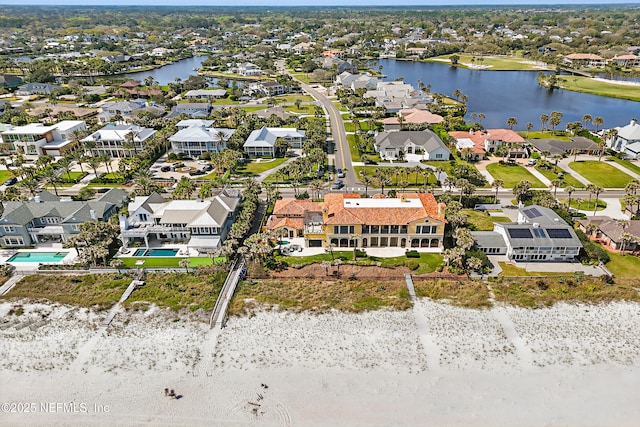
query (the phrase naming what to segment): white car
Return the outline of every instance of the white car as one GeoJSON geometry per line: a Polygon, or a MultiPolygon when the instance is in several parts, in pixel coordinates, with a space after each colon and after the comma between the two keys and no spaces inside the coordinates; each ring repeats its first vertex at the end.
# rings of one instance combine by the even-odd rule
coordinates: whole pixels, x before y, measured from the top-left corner
{"type": "Polygon", "coordinates": [[[206,160],[198,160],[197,163],[203,165],[209,164],[210,163],[206,160]]]}

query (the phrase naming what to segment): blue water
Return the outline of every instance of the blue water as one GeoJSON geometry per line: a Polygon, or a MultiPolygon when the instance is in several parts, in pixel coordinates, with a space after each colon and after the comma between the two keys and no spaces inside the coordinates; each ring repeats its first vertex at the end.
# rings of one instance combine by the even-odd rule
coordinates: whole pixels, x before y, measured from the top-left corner
{"type": "Polygon", "coordinates": [[[44,263],[54,263],[59,262],[69,253],[67,252],[18,252],[6,261],[9,262],[21,262],[44,263]]]}
{"type": "Polygon", "coordinates": [[[156,257],[168,257],[175,256],[179,250],[175,249],[150,249],[145,256],[156,257]]]}
{"type": "Polygon", "coordinates": [[[187,80],[192,75],[196,75],[197,73],[194,69],[198,69],[207,56],[197,56],[178,61],[174,63],[166,65],[162,67],[147,71],[126,74],[126,78],[143,82],[146,77],[151,76],[157,81],[159,85],[166,85],[170,83],[175,83],[176,78],[183,80],[187,80]]]}
{"type": "MultiPolygon", "coordinates": [[[[382,73],[388,76],[385,80],[390,81],[400,78],[418,88],[418,79],[422,79],[425,85],[431,84],[431,91],[451,97],[455,89],[459,89],[470,98],[467,103],[468,109],[466,118],[469,122],[471,113],[484,113],[485,119],[480,123],[487,128],[505,128],[508,117],[516,117],[518,123],[513,129],[524,130],[527,122],[533,123],[534,131],[541,128],[540,116],[554,111],[563,112],[562,121],[558,129],[563,129],[568,122],[580,121],[585,114],[604,118],[604,125],[599,129],[627,125],[631,119],[640,115],[640,103],[636,102],[562,90],[550,91],[540,86],[537,81],[538,71],[486,71],[452,67],[447,64],[400,61],[381,59],[376,63],[383,66],[382,73]]],[[[594,129],[594,125],[588,124],[589,129],[594,129]]],[[[640,91],[639,87],[628,90],[640,91]]]]}
{"type": "Polygon", "coordinates": [[[140,257],[145,255],[146,251],[146,249],[140,249],[136,250],[133,256],[136,257],[140,257]]]}

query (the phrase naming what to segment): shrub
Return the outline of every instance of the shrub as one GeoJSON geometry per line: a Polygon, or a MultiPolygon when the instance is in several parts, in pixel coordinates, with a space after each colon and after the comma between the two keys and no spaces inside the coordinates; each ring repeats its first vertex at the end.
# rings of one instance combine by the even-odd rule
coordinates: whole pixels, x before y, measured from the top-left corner
{"type": "Polygon", "coordinates": [[[420,265],[421,264],[417,261],[412,259],[410,260],[406,260],[405,262],[405,266],[409,268],[410,270],[414,271],[418,269],[420,265]]]}
{"type": "Polygon", "coordinates": [[[420,258],[420,253],[415,250],[411,250],[404,253],[407,258],[420,258]]]}

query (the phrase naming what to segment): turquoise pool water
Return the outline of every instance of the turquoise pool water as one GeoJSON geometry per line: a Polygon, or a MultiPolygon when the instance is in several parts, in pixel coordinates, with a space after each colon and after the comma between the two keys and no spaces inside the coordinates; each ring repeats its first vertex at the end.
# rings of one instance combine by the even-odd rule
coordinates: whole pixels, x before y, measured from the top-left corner
{"type": "Polygon", "coordinates": [[[59,262],[69,253],[67,252],[18,252],[6,261],[9,262],[21,262],[44,263],[54,263],[59,262]]]}
{"type": "Polygon", "coordinates": [[[171,257],[176,255],[179,249],[152,249],[148,250],[144,249],[139,249],[132,255],[135,257],[141,257],[145,256],[154,257],[171,257]]]}

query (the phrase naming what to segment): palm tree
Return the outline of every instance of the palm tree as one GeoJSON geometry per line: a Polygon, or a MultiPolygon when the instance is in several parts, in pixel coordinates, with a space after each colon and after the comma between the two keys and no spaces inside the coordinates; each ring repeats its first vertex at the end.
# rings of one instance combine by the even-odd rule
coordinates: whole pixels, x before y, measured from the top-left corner
{"type": "Polygon", "coordinates": [[[555,179],[551,181],[551,187],[553,187],[554,191],[554,198],[556,198],[557,190],[558,188],[562,186],[563,181],[559,179],[555,179]]]}
{"type": "Polygon", "coordinates": [[[502,180],[497,179],[492,182],[492,187],[495,188],[494,204],[497,203],[498,192],[501,187],[503,187],[504,183],[502,180]]]}
{"type": "Polygon", "coordinates": [[[592,121],[592,116],[589,114],[585,114],[582,118],[582,122],[584,126],[585,130],[587,127],[587,123],[593,122],[592,121]]]}
{"type": "Polygon", "coordinates": [[[183,258],[185,259],[180,260],[178,264],[180,268],[185,268],[185,272],[188,273],[189,273],[189,269],[188,268],[190,264],[190,260],[187,258],[183,258]]]}
{"type": "Polygon", "coordinates": [[[546,124],[549,120],[549,116],[547,114],[543,114],[540,116],[540,120],[542,124],[542,131],[546,130],[545,129],[546,124]]]}
{"type": "Polygon", "coordinates": [[[325,269],[325,275],[328,276],[329,274],[329,268],[331,267],[332,263],[329,261],[322,261],[321,264],[325,269]]]}
{"type": "Polygon", "coordinates": [[[603,188],[595,185],[594,186],[592,190],[595,195],[595,205],[593,215],[595,216],[597,212],[598,206],[598,202],[599,194],[603,192],[604,190],[603,188]]]}
{"type": "Polygon", "coordinates": [[[93,170],[96,177],[98,177],[98,173],[97,169],[100,165],[102,162],[100,158],[91,156],[87,159],[87,163],[93,170]]]}
{"type": "Polygon", "coordinates": [[[54,187],[54,191],[57,197],[58,194],[56,182],[58,181],[58,174],[56,170],[52,168],[45,168],[41,175],[43,178],[46,184],[50,184],[54,187]]]}
{"type": "Polygon", "coordinates": [[[113,268],[117,269],[118,273],[121,273],[121,270],[124,266],[124,262],[120,259],[114,259],[110,262],[110,266],[113,268]]]}
{"type": "Polygon", "coordinates": [[[529,135],[529,133],[533,127],[534,126],[532,122],[527,122],[526,126],[527,132],[527,139],[529,135]]]}
{"type": "Polygon", "coordinates": [[[599,126],[604,124],[605,123],[603,118],[601,117],[595,117],[592,122],[596,127],[596,132],[598,132],[598,130],[599,126]]]}
{"type": "Polygon", "coordinates": [[[512,131],[513,127],[513,126],[517,125],[518,121],[517,118],[512,116],[508,118],[506,123],[510,128],[512,131]]]}
{"type": "Polygon", "coordinates": [[[593,184],[588,184],[585,189],[589,192],[589,196],[588,203],[587,207],[590,208],[590,203],[592,196],[594,192],[594,188],[597,187],[593,184]]]}
{"type": "Polygon", "coordinates": [[[568,194],[568,199],[567,208],[570,212],[571,205],[570,207],[571,200],[571,196],[572,194],[576,189],[576,188],[570,185],[566,187],[565,190],[568,194]]]}
{"type": "Polygon", "coordinates": [[[360,171],[360,180],[365,186],[365,196],[368,197],[368,187],[371,185],[372,181],[372,180],[364,171],[360,171]]]}

